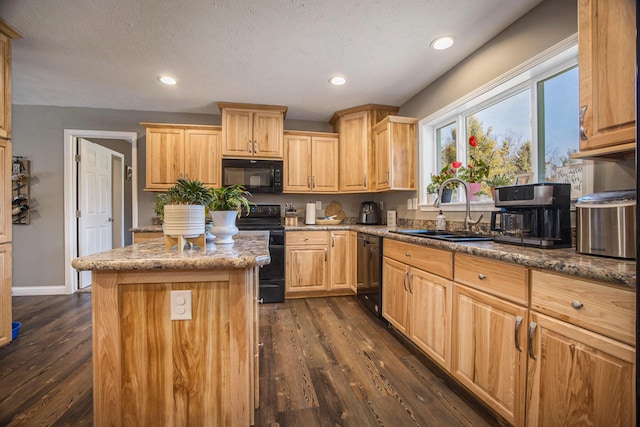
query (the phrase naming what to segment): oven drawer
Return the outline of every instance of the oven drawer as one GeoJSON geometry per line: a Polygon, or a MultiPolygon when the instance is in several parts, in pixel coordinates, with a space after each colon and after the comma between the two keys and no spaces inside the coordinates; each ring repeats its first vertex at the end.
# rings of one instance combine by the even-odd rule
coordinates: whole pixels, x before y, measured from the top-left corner
{"type": "Polygon", "coordinates": [[[329,233],[326,231],[286,231],[286,246],[295,245],[327,245],[329,242],[329,233]]]}

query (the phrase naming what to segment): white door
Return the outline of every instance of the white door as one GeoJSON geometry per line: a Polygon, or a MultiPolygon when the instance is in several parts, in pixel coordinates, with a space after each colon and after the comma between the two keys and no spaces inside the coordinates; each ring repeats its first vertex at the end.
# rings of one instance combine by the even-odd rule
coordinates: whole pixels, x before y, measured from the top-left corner
{"type": "MultiPolygon", "coordinates": [[[[107,250],[112,249],[112,151],[104,147],[81,138],[79,144],[80,160],[78,164],[78,210],[80,211],[78,221],[78,256],[84,256],[107,250]]],[[[80,272],[78,285],[80,289],[85,288],[91,284],[91,271],[80,272]]]]}

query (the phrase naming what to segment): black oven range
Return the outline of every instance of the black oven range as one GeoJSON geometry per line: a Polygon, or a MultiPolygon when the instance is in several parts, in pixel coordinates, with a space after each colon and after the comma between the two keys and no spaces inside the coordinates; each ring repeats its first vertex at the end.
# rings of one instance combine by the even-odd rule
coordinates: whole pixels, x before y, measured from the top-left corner
{"type": "Polygon", "coordinates": [[[269,250],[271,259],[271,263],[260,268],[259,273],[259,299],[263,303],[268,303],[283,302],[285,293],[284,274],[285,265],[284,254],[284,228],[281,217],[281,205],[252,205],[248,214],[245,213],[237,219],[236,224],[239,230],[265,231],[269,231],[269,250]]]}

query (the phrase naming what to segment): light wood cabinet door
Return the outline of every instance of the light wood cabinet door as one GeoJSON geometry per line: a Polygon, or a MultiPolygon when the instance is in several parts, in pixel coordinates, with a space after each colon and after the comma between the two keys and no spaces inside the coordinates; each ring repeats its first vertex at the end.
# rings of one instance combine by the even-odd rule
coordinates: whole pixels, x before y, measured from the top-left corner
{"type": "Polygon", "coordinates": [[[415,153],[416,149],[415,126],[417,119],[397,116],[387,116],[373,127],[373,135],[376,159],[375,190],[379,191],[390,190],[415,190],[416,157],[415,153]]]}
{"type": "Polygon", "coordinates": [[[254,156],[266,158],[283,158],[283,115],[279,112],[261,111],[253,112],[253,126],[254,156]]]}
{"type": "Polygon", "coordinates": [[[349,231],[345,230],[335,230],[330,232],[330,239],[329,262],[331,274],[330,289],[349,289],[351,285],[353,258],[350,251],[351,247],[351,241],[349,231]]]}
{"type": "Polygon", "coordinates": [[[311,291],[326,290],[328,281],[327,267],[328,249],[326,245],[308,245],[304,246],[295,246],[286,248],[285,266],[286,266],[286,293],[292,293],[306,291],[311,291]]]}
{"type": "Polygon", "coordinates": [[[253,112],[248,110],[224,109],[222,121],[223,131],[223,147],[222,152],[223,156],[236,157],[253,157],[253,112]]]}
{"type": "Polygon", "coordinates": [[[543,315],[531,312],[532,342],[529,359],[527,410],[527,426],[630,426],[636,424],[635,401],[635,349],[629,346],[562,321],[543,315]]]}
{"type": "Polygon", "coordinates": [[[524,420],[526,367],[526,339],[527,309],[456,283],[453,292],[453,316],[451,372],[456,379],[510,423],[516,425],[523,425],[524,420]]]}
{"type": "Polygon", "coordinates": [[[217,130],[185,129],[184,152],[184,175],[192,179],[196,179],[202,182],[207,186],[217,188],[221,187],[221,132],[217,130]]]}
{"type": "Polygon", "coordinates": [[[409,338],[422,350],[436,362],[449,371],[450,367],[450,348],[452,303],[452,285],[451,281],[412,267],[409,273],[409,289],[411,296],[410,321],[409,338]]]}
{"type": "Polygon", "coordinates": [[[11,140],[0,139],[0,243],[6,243],[12,241],[12,215],[11,211],[12,205],[11,201],[12,197],[12,185],[20,185],[20,182],[12,180],[12,145],[11,140]]]}
{"type": "Polygon", "coordinates": [[[10,38],[1,32],[0,33],[0,138],[11,138],[11,45],[10,38]]]}
{"type": "Polygon", "coordinates": [[[585,132],[581,133],[580,150],[587,150],[623,144],[635,141],[635,84],[636,30],[634,17],[636,13],[636,0],[578,0],[580,97],[581,122],[585,132]]]}
{"type": "Polygon", "coordinates": [[[320,193],[337,193],[339,189],[338,156],[339,141],[337,137],[320,137],[314,136],[312,139],[312,153],[311,157],[312,165],[312,191],[320,193]]]}
{"type": "Polygon", "coordinates": [[[409,305],[409,294],[407,284],[409,272],[409,267],[404,264],[389,258],[383,256],[382,281],[384,285],[382,288],[382,313],[384,318],[392,324],[395,328],[406,336],[408,336],[409,320],[408,303],[409,305]]]}
{"type": "Polygon", "coordinates": [[[283,192],[298,193],[305,193],[311,191],[312,164],[311,136],[303,135],[285,135],[284,140],[285,149],[284,168],[285,169],[284,176],[283,192]]]}
{"type": "Polygon", "coordinates": [[[159,128],[147,129],[146,136],[146,189],[153,190],[161,190],[170,188],[182,174],[184,170],[184,130],[178,128],[169,127],[165,128],[159,128]]]}
{"type": "Polygon", "coordinates": [[[0,245],[0,347],[4,346],[12,341],[12,253],[12,248],[10,243],[0,245]]]}
{"type": "Polygon", "coordinates": [[[364,192],[369,191],[370,176],[369,175],[369,154],[372,147],[369,146],[370,137],[368,124],[369,116],[369,112],[364,111],[360,112],[352,113],[339,118],[340,148],[340,192],[364,192]]]}

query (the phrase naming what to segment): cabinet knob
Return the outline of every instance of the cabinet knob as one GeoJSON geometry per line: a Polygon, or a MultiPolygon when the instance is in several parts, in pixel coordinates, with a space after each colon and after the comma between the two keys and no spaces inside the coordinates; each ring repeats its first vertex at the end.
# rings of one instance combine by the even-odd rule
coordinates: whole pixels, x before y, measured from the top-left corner
{"type": "Polygon", "coordinates": [[[575,309],[578,310],[582,308],[583,308],[584,304],[582,302],[574,300],[574,301],[571,302],[571,306],[575,309]]]}
{"type": "Polygon", "coordinates": [[[411,253],[410,252],[406,252],[405,256],[406,254],[406,257],[411,257],[411,253]]]}
{"type": "Polygon", "coordinates": [[[478,276],[479,279],[482,280],[486,279],[487,278],[486,275],[485,275],[481,273],[478,276]]]}
{"type": "Polygon", "coordinates": [[[264,303],[264,299],[262,298],[257,301],[259,304],[263,304],[264,303]]]}
{"type": "Polygon", "coordinates": [[[309,237],[305,237],[305,241],[308,241],[309,239],[309,237]]]}

